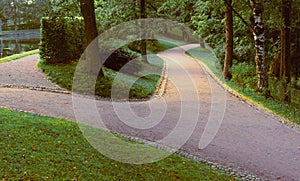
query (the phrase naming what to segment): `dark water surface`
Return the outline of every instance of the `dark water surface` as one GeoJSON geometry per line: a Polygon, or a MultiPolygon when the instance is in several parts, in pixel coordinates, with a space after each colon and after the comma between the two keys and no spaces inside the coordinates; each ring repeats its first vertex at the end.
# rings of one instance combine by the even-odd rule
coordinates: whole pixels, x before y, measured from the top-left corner
{"type": "Polygon", "coordinates": [[[17,31],[17,32],[12,31],[2,32],[0,35],[0,58],[15,54],[32,50],[37,49],[38,49],[39,40],[40,36],[39,30],[25,30],[21,31],[17,31]]]}

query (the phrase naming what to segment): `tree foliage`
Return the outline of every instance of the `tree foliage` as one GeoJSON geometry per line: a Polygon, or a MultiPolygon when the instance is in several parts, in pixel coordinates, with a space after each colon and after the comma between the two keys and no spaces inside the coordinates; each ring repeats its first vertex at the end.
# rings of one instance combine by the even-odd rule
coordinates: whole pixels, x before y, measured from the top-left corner
{"type": "Polygon", "coordinates": [[[14,26],[15,29],[21,29],[38,28],[39,26],[40,20],[46,13],[46,9],[49,7],[50,3],[48,0],[1,0],[0,3],[0,16],[5,25],[4,28],[9,28],[10,26],[14,26]],[[14,23],[11,25],[10,21],[14,23]]]}
{"type": "MultiPolygon", "coordinates": [[[[244,62],[252,68],[256,67],[257,78],[254,79],[258,82],[258,90],[268,89],[268,79],[283,79],[281,68],[283,67],[283,59],[288,60],[292,67],[284,72],[285,77],[289,75],[299,78],[300,66],[299,60],[300,56],[300,10],[300,2],[293,0],[232,0],[233,20],[233,63],[235,67],[244,62]],[[264,32],[260,36],[258,29],[262,24],[255,24],[258,19],[253,19],[253,14],[256,14],[257,7],[252,6],[259,2],[263,3],[263,18],[264,32]],[[283,30],[289,26],[290,41],[288,44],[290,48],[285,48],[288,59],[282,57],[283,48],[287,45],[282,43],[284,38],[282,36],[283,30]],[[290,25],[287,25],[285,15],[282,10],[286,3],[292,1],[290,9],[290,25]],[[263,41],[258,42],[259,38],[264,33],[263,41]],[[264,51],[263,57],[260,51],[260,44],[264,51]],[[271,76],[268,77],[267,70],[271,76]]],[[[177,0],[154,0],[145,4],[145,9],[147,13],[147,17],[159,17],[178,21],[188,26],[208,42],[213,49],[222,67],[225,59],[226,35],[226,29],[225,8],[224,1],[216,0],[203,0],[199,1],[177,0]]],[[[140,18],[141,16],[141,8],[139,0],[95,0],[95,10],[98,32],[100,33],[117,25],[124,22],[140,18]]],[[[54,17],[65,16],[74,17],[81,16],[79,4],[79,0],[74,1],[70,0],[50,0],[51,7],[46,11],[47,15],[54,17]]],[[[163,26],[158,26],[158,28],[163,28],[163,26]]],[[[136,47],[141,46],[136,43],[136,47]]],[[[233,73],[230,69],[228,73],[233,73]]]]}

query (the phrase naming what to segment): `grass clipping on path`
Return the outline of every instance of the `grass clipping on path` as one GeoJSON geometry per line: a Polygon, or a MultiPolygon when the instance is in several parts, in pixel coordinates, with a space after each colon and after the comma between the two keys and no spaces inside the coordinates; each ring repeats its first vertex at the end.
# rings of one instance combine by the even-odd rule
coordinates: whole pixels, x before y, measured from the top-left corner
{"type": "Polygon", "coordinates": [[[31,55],[40,53],[39,52],[39,50],[37,49],[35,50],[24,52],[17,54],[16,54],[2,58],[0,58],[0,63],[8,62],[11,61],[25,57],[31,55]]]}
{"type": "Polygon", "coordinates": [[[190,56],[191,56],[200,61],[209,68],[212,73],[222,82],[235,91],[239,93],[248,99],[260,105],[285,118],[299,125],[300,125],[300,110],[295,107],[279,102],[271,98],[266,99],[263,95],[260,94],[249,89],[243,89],[243,88],[236,85],[231,81],[227,81],[222,78],[222,75],[221,70],[216,58],[210,50],[198,47],[190,50],[185,53],[190,56]]]}
{"type": "Polygon", "coordinates": [[[230,180],[232,178],[211,169],[200,163],[174,155],[155,163],[140,165],[134,165],[117,162],[105,157],[94,149],[86,140],[82,135],[77,123],[61,119],[39,116],[28,113],[23,113],[0,108],[0,130],[1,144],[0,155],[1,159],[0,166],[0,179],[9,180],[52,180],[56,179],[61,180],[140,180],[230,180]]]}

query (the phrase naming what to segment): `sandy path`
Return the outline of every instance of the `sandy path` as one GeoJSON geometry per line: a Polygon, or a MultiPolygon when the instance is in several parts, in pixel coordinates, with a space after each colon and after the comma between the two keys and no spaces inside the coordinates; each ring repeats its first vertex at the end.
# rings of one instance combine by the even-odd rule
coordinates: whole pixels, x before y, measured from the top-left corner
{"type": "MultiPolygon", "coordinates": [[[[206,74],[203,68],[194,60],[184,55],[184,51],[198,45],[187,45],[180,48],[175,48],[158,54],[168,62],[168,81],[165,94],[160,98],[156,98],[146,102],[130,102],[131,109],[137,115],[144,118],[162,110],[166,107],[166,111],[161,118],[153,116],[149,121],[149,127],[145,129],[137,129],[147,126],[148,122],[138,123],[139,119],[131,119],[133,123],[126,123],[125,119],[120,120],[117,115],[111,102],[103,101],[96,101],[96,108],[107,128],[117,132],[154,141],[162,139],[170,135],[169,143],[175,144],[181,141],[181,137],[192,135],[181,149],[187,152],[234,168],[240,168],[270,180],[300,180],[300,136],[299,132],[286,127],[263,112],[257,110],[242,102],[237,98],[228,93],[206,74]],[[212,128],[206,135],[211,136],[216,135],[210,144],[203,149],[199,149],[199,143],[210,116],[212,121],[208,127],[212,128]],[[222,121],[218,130],[219,123],[221,115],[222,121]],[[179,131],[172,135],[174,129],[179,131]],[[152,111],[148,106],[153,104],[152,111]],[[165,100],[166,104],[162,104],[161,100],[165,100]],[[128,126],[136,122],[135,126],[128,126]],[[210,109],[213,104],[214,108],[210,109]]],[[[81,109],[80,104],[81,98],[75,98],[73,103],[71,94],[62,94],[44,91],[0,87],[0,106],[58,117],[64,117],[75,120],[73,105],[74,102],[77,119],[88,118],[88,123],[99,126],[97,121],[91,115],[96,114],[90,109],[85,109],[83,115],[79,114],[81,109]]],[[[1,85],[7,84],[32,86],[43,86],[55,89],[58,87],[45,80],[45,76],[35,68],[37,56],[31,56],[17,61],[0,64],[0,75],[1,85]]]]}

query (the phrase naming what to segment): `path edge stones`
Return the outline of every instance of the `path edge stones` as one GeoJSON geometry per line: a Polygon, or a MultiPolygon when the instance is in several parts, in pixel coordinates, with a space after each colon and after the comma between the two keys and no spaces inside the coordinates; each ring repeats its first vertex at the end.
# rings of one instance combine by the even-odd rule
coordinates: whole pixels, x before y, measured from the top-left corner
{"type": "Polygon", "coordinates": [[[201,66],[208,75],[212,78],[222,87],[229,93],[234,96],[238,98],[241,102],[245,103],[250,107],[266,115],[287,128],[292,130],[298,133],[300,133],[300,125],[297,124],[288,119],[285,118],[279,115],[278,115],[271,110],[256,102],[246,97],[234,90],[219,79],[209,68],[209,67],[200,60],[196,58],[185,53],[184,55],[193,59],[201,66]]]}

